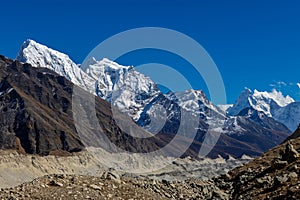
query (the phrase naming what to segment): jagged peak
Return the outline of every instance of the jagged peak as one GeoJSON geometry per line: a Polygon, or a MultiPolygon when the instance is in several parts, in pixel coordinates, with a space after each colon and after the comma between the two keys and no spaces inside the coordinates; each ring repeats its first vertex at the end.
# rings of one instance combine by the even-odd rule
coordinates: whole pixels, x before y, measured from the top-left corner
{"type": "Polygon", "coordinates": [[[265,91],[261,92],[255,89],[253,95],[258,98],[264,98],[271,99],[276,102],[279,106],[283,107],[295,101],[294,100],[294,99],[289,96],[290,95],[284,96],[281,91],[277,91],[276,89],[273,89],[272,92],[269,92],[265,91]]]}
{"type": "Polygon", "coordinates": [[[43,44],[39,43],[34,40],[30,39],[26,39],[21,46],[21,47],[17,55],[16,60],[26,63],[27,62],[31,64],[38,64],[34,62],[40,57],[37,56],[41,56],[50,55],[50,57],[53,55],[59,58],[61,58],[67,60],[69,61],[67,62],[73,62],[68,55],[57,50],[55,50],[43,44]]]}
{"type": "Polygon", "coordinates": [[[272,109],[276,107],[283,107],[295,101],[289,96],[284,96],[281,92],[274,89],[270,92],[264,91],[262,92],[255,89],[253,91],[248,88],[245,88],[241,93],[235,103],[232,107],[228,109],[228,113],[231,115],[236,115],[242,110],[250,107],[255,109],[256,110],[264,112],[266,114],[271,117],[272,115],[272,109]]]}
{"type": "Polygon", "coordinates": [[[114,61],[111,60],[107,58],[103,58],[100,60],[98,60],[94,57],[90,57],[90,59],[89,57],[85,63],[89,68],[92,67],[100,67],[100,68],[104,67],[109,68],[115,70],[120,70],[118,69],[125,70],[123,69],[128,70],[134,67],[130,66],[124,66],[119,64],[114,61]]]}

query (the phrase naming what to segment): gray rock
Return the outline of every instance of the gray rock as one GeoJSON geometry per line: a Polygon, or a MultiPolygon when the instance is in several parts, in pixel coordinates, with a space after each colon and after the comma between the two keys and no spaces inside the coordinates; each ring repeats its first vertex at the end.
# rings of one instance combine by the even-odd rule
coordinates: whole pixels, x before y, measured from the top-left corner
{"type": "Polygon", "coordinates": [[[63,184],[54,180],[51,180],[49,184],[51,186],[63,187],[63,184]]]}
{"type": "Polygon", "coordinates": [[[279,160],[276,159],[272,164],[272,167],[275,169],[281,169],[288,165],[288,162],[287,161],[283,161],[279,160]]]}
{"type": "Polygon", "coordinates": [[[297,160],[298,157],[299,159],[299,154],[294,148],[292,144],[288,141],[286,145],[285,150],[282,156],[282,160],[286,160],[289,163],[293,162],[297,160]]]}
{"type": "Polygon", "coordinates": [[[291,174],[290,172],[288,176],[291,178],[298,178],[298,174],[294,172],[291,172],[291,174]]]}
{"type": "Polygon", "coordinates": [[[91,184],[89,187],[95,190],[101,190],[101,187],[98,186],[94,184],[91,184]]]}
{"type": "Polygon", "coordinates": [[[101,178],[109,180],[120,180],[120,176],[119,175],[116,171],[112,170],[108,171],[103,172],[102,176],[101,177],[101,178]]]}
{"type": "Polygon", "coordinates": [[[275,176],[274,179],[274,183],[275,185],[280,184],[282,184],[288,181],[288,176],[285,174],[280,176],[275,176]]]}

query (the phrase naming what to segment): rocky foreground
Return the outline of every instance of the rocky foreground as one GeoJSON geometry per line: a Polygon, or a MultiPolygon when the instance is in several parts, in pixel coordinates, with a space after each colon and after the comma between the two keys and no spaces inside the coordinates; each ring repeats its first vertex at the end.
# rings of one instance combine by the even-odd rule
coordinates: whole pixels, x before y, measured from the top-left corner
{"type": "Polygon", "coordinates": [[[212,181],[203,181],[189,180],[182,182],[157,181],[148,179],[135,179],[129,178],[119,179],[119,177],[113,174],[107,173],[107,177],[99,177],[68,175],[50,175],[39,178],[29,183],[26,183],[14,188],[2,190],[0,197],[6,199],[85,199],[207,199],[211,198],[218,199],[228,199],[229,195],[225,193],[214,185],[212,181]]]}
{"type": "Polygon", "coordinates": [[[121,176],[114,171],[109,170],[103,172],[101,176],[75,175],[47,175],[36,179],[31,182],[24,183],[16,187],[11,188],[1,189],[0,199],[99,199],[289,199],[300,199],[300,157],[299,155],[300,139],[299,138],[287,142],[269,151],[262,156],[249,163],[235,169],[219,177],[206,181],[202,181],[194,179],[190,179],[183,181],[154,180],[146,177],[133,178],[125,175],[121,176]]]}

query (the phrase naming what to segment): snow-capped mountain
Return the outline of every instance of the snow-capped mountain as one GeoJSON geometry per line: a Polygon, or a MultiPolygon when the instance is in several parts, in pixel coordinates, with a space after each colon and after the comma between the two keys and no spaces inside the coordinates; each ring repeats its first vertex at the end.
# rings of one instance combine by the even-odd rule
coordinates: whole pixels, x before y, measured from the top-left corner
{"type": "Polygon", "coordinates": [[[92,93],[95,93],[95,80],[88,75],[79,68],[77,64],[76,64],[70,59],[68,55],[65,54],[52,49],[48,47],[38,43],[32,40],[28,39],[22,45],[16,58],[16,60],[24,63],[28,63],[35,67],[44,67],[50,69],[54,71],[60,75],[63,76],[78,86],[92,93]]]}
{"type": "Polygon", "coordinates": [[[202,91],[192,90],[182,92],[171,92],[165,95],[161,94],[155,98],[146,106],[139,119],[138,124],[151,132],[159,133],[176,134],[180,130],[184,136],[189,138],[193,137],[194,140],[201,143],[204,142],[205,136],[207,132],[220,136],[215,148],[219,148],[223,150],[222,156],[228,153],[237,156],[242,152],[249,155],[255,155],[257,151],[262,152],[283,141],[287,137],[289,130],[282,124],[267,116],[262,112],[254,110],[246,115],[236,116],[226,116],[226,113],[210,102],[202,91]],[[198,117],[198,124],[196,136],[190,133],[194,131],[188,126],[186,127],[184,123],[190,124],[196,117],[191,117],[182,123],[182,111],[186,111],[190,113],[194,116],[198,117]]]}
{"type": "Polygon", "coordinates": [[[284,107],[282,107],[276,110],[274,110],[272,114],[274,119],[284,124],[292,131],[296,130],[300,122],[300,102],[293,102],[284,107]]]}
{"type": "Polygon", "coordinates": [[[101,61],[97,61],[93,58],[88,61],[89,65],[86,71],[89,76],[96,80],[96,94],[100,97],[114,104],[118,108],[122,111],[129,114],[134,120],[138,120],[140,114],[146,105],[156,96],[160,93],[156,83],[155,83],[148,77],[136,71],[133,67],[127,66],[123,66],[116,63],[105,58],[101,61]]]}
{"type": "Polygon", "coordinates": [[[225,113],[211,102],[209,100],[206,96],[203,91],[199,90],[186,90],[188,91],[180,92],[173,92],[166,95],[170,100],[172,100],[177,103],[182,108],[190,112],[196,112],[200,114],[205,114],[207,115],[209,113],[206,113],[209,108],[210,111],[214,111],[214,113],[224,117],[225,119],[225,113]]]}
{"type": "Polygon", "coordinates": [[[88,67],[86,71],[81,70],[81,68],[70,59],[67,55],[52,49],[44,45],[38,43],[32,40],[26,40],[21,47],[16,59],[21,62],[30,64],[36,67],[44,67],[52,70],[89,92],[97,95],[113,104],[122,111],[130,115],[134,120],[138,120],[140,114],[144,108],[144,107],[154,96],[158,95],[159,91],[156,84],[148,77],[138,72],[132,67],[120,65],[105,58],[103,60],[99,61],[92,59],[88,61],[88,67]]]}
{"type": "MultiPolygon", "coordinates": [[[[139,125],[142,126],[151,132],[159,132],[177,133],[180,123],[191,123],[192,120],[200,120],[200,124],[198,129],[204,132],[213,127],[219,126],[223,126],[226,117],[224,112],[210,102],[206,96],[203,91],[197,90],[189,90],[182,92],[170,92],[166,94],[161,94],[155,97],[144,109],[138,122],[139,125]],[[187,119],[183,119],[185,113],[190,113],[189,118],[187,119]]],[[[185,130],[186,133],[191,131],[185,130]]]]}
{"type": "Polygon", "coordinates": [[[284,96],[281,92],[274,90],[271,92],[260,92],[255,89],[253,93],[250,89],[246,88],[240,95],[237,100],[233,106],[227,109],[227,113],[232,116],[240,115],[243,110],[247,109],[252,109],[257,111],[262,112],[269,117],[271,117],[287,126],[291,131],[295,131],[300,122],[300,109],[299,102],[295,102],[290,96],[284,96]]]}
{"type": "Polygon", "coordinates": [[[247,88],[245,88],[245,89],[240,95],[234,105],[227,110],[228,114],[234,116],[239,114],[243,109],[248,108],[252,108],[258,111],[264,112],[267,116],[272,117],[272,112],[278,108],[286,106],[291,103],[295,101],[289,96],[284,97],[281,92],[274,90],[271,93],[267,92],[260,92],[256,90],[254,90],[254,92],[247,88]]]}

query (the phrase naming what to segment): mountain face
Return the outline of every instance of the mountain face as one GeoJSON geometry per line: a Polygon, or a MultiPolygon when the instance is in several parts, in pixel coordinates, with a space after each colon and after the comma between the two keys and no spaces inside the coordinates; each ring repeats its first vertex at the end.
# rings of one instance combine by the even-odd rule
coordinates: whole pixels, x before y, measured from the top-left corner
{"type": "Polygon", "coordinates": [[[289,129],[293,131],[296,130],[298,125],[300,121],[300,102],[293,102],[284,107],[281,107],[276,110],[273,111],[273,118],[282,123],[286,125],[289,129]]]}
{"type": "Polygon", "coordinates": [[[300,151],[300,147],[299,128],[291,135],[290,139],[263,154],[262,156],[240,167],[235,168],[225,175],[214,179],[218,186],[230,194],[230,199],[299,199],[300,197],[299,189],[300,183],[299,175],[300,151]]]}
{"type": "Polygon", "coordinates": [[[272,93],[264,92],[260,92],[256,90],[255,89],[253,93],[250,89],[246,88],[240,95],[234,105],[227,110],[228,114],[234,116],[239,114],[243,109],[248,108],[252,108],[258,111],[263,112],[267,115],[267,116],[272,117],[272,111],[278,109],[278,108],[286,106],[295,101],[290,97],[288,96],[284,97],[281,92],[277,92],[276,90],[273,90],[272,93]]]}
{"type": "Polygon", "coordinates": [[[135,120],[138,120],[139,116],[145,105],[159,93],[157,86],[150,78],[138,72],[132,67],[123,66],[104,58],[103,60],[97,61],[93,58],[88,61],[88,68],[85,72],[66,55],[57,51],[40,44],[32,40],[26,40],[21,47],[16,59],[17,60],[24,63],[28,63],[36,67],[43,67],[54,71],[60,75],[65,77],[73,83],[91,93],[96,95],[118,107],[122,111],[128,114],[135,120]]]}
{"type": "MultiPolygon", "coordinates": [[[[115,147],[132,152],[150,152],[160,148],[164,145],[163,141],[155,137],[148,139],[139,139],[133,138],[129,132],[123,132],[118,126],[112,116],[110,104],[102,99],[95,97],[95,106],[96,114],[101,130],[96,130],[89,127],[78,136],[73,118],[72,91],[74,85],[64,77],[46,68],[37,68],[33,67],[29,64],[23,64],[17,61],[13,61],[0,55],[0,149],[17,149],[22,152],[34,154],[47,155],[52,153],[81,151],[85,146],[102,147],[96,142],[105,140],[109,150],[114,151],[115,147]],[[111,146],[108,145],[111,140],[111,146]]],[[[128,126],[136,133],[145,134],[149,134],[135,124],[132,120],[128,120],[127,115],[119,114],[118,116],[122,121],[126,121],[128,126]]],[[[86,105],[85,96],[90,94],[81,88],[82,96],[79,100],[80,105],[84,108],[90,105],[86,105]]],[[[88,116],[91,114],[82,112],[79,114],[88,116]]],[[[92,123],[88,121],[84,123],[92,123]]]]}
{"type": "Polygon", "coordinates": [[[257,156],[280,143],[288,136],[289,130],[282,124],[269,117],[263,113],[255,110],[249,111],[244,110],[245,115],[227,117],[224,112],[210,102],[202,91],[188,90],[190,91],[170,93],[166,95],[160,95],[155,98],[147,105],[142,113],[140,118],[137,122],[140,126],[151,132],[165,134],[175,134],[182,133],[186,138],[194,137],[196,142],[190,147],[196,151],[202,146],[197,143],[203,143],[207,132],[220,136],[212,152],[207,156],[215,158],[219,155],[226,157],[231,156],[240,157],[244,154],[253,156],[257,156]],[[198,118],[198,127],[195,135],[191,134],[190,126],[185,127],[185,123],[189,124],[191,120],[194,120],[198,118]],[[192,113],[187,122],[181,121],[182,112],[192,113]]]}
{"type": "Polygon", "coordinates": [[[114,106],[131,117],[137,124],[152,133],[159,133],[159,135],[166,143],[178,133],[185,137],[195,140],[191,146],[192,152],[199,150],[207,132],[211,132],[216,134],[220,134],[220,138],[215,149],[210,155],[217,157],[219,154],[225,156],[231,155],[238,157],[244,154],[253,155],[258,155],[281,142],[287,137],[290,132],[287,128],[273,119],[272,116],[273,110],[278,109],[294,101],[288,97],[284,97],[279,93],[273,92],[272,94],[255,91],[245,90],[234,105],[226,111],[235,116],[228,116],[226,112],[211,103],[202,91],[190,90],[182,92],[171,92],[167,94],[161,93],[156,84],[148,77],[136,71],[133,67],[120,65],[107,59],[99,61],[92,58],[87,62],[88,66],[85,73],[66,55],[39,44],[31,40],[27,40],[22,46],[17,58],[20,62],[29,63],[37,67],[42,67],[50,69],[63,76],[85,90],[109,102],[114,106]],[[188,123],[182,123],[184,112],[190,116],[188,123]],[[197,131],[191,130],[190,123],[198,124],[197,131]]]}
{"type": "Polygon", "coordinates": [[[295,102],[292,98],[288,96],[284,97],[281,92],[274,90],[270,93],[266,92],[260,92],[255,89],[253,93],[250,89],[246,88],[240,95],[237,100],[233,106],[228,108],[227,111],[228,115],[233,116],[240,115],[240,111],[241,112],[246,109],[252,109],[263,113],[269,117],[273,118],[277,121],[287,126],[292,131],[296,129],[300,121],[299,108],[299,102],[295,102]]]}
{"type": "Polygon", "coordinates": [[[95,80],[89,76],[84,72],[65,54],[59,52],[36,42],[32,40],[28,39],[22,45],[16,58],[16,60],[21,62],[30,64],[35,67],[40,67],[47,68],[53,71],[66,78],[76,85],[92,93],[96,92],[95,91],[95,80]]]}
{"type": "Polygon", "coordinates": [[[96,80],[96,94],[100,97],[110,102],[123,112],[127,113],[136,121],[140,116],[140,114],[146,105],[155,97],[160,93],[156,83],[155,83],[148,77],[136,71],[133,67],[125,66],[120,65],[107,59],[104,59],[100,61],[96,61],[93,57],[92,59],[88,61],[89,65],[87,69],[87,74],[96,80]]]}
{"type": "Polygon", "coordinates": [[[58,150],[63,150],[71,152],[80,150],[84,147],[77,134],[74,134],[75,128],[72,124],[71,111],[70,107],[71,105],[71,85],[67,83],[66,79],[50,71],[39,68],[34,69],[28,64],[23,64],[1,57],[0,60],[0,111],[1,115],[0,122],[1,131],[0,148],[16,148],[23,152],[45,155],[58,150]]]}

